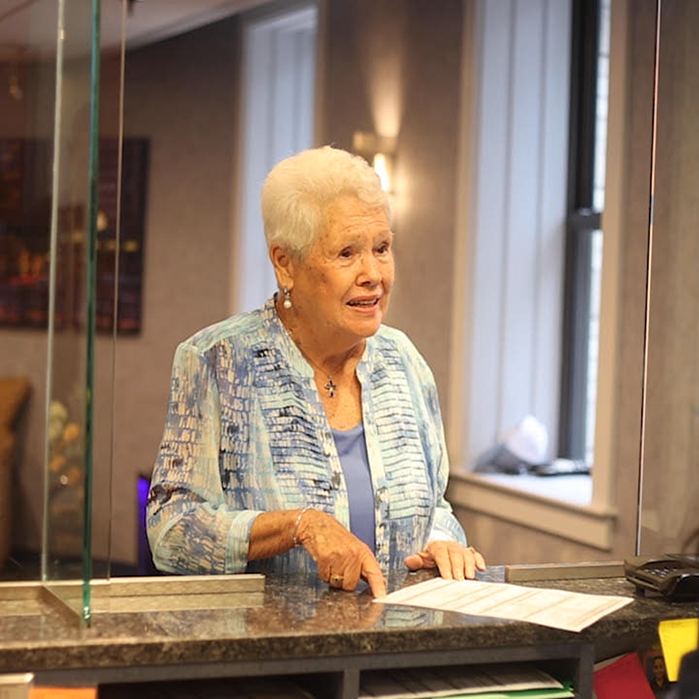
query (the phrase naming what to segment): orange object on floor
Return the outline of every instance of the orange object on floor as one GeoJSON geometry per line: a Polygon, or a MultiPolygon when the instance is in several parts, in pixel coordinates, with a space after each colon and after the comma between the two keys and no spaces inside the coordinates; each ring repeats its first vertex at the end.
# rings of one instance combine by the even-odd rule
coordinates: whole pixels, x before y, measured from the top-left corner
{"type": "Polygon", "coordinates": [[[97,699],[97,688],[66,688],[44,687],[35,687],[31,690],[30,699],[97,699]]]}

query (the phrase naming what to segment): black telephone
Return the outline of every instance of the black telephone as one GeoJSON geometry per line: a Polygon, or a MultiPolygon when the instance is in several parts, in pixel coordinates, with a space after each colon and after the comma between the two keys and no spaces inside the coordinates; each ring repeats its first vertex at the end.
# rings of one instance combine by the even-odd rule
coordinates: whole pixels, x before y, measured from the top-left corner
{"type": "Polygon", "coordinates": [[[624,562],[625,577],[636,586],[638,593],[654,592],[673,600],[699,600],[699,556],[684,554],[665,554],[658,556],[638,556],[627,558],[624,562]]]}

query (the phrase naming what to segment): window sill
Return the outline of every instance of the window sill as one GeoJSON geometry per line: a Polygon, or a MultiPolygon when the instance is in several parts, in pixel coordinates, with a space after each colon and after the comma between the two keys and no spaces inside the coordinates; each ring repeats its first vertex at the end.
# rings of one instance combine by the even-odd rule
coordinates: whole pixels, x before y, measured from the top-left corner
{"type": "Polygon", "coordinates": [[[592,477],[588,475],[573,475],[544,477],[526,474],[516,475],[479,473],[473,475],[482,479],[493,485],[497,485],[509,490],[514,490],[528,494],[542,497],[560,503],[583,507],[589,506],[592,500],[592,477]]]}
{"type": "Polygon", "coordinates": [[[448,499],[454,507],[461,507],[519,524],[569,540],[578,542],[602,550],[611,551],[616,514],[611,508],[582,503],[591,501],[592,485],[590,476],[568,476],[559,478],[586,479],[584,488],[587,495],[582,494],[573,501],[557,499],[553,492],[561,487],[554,482],[555,478],[534,478],[538,483],[532,483],[532,478],[483,474],[454,471],[450,476],[448,499]]]}

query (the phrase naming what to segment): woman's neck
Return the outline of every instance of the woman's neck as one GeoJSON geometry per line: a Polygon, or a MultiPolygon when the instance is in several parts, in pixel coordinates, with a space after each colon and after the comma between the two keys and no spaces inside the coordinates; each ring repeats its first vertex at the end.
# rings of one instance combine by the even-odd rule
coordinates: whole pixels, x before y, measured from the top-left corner
{"type": "Polygon", "coordinates": [[[284,309],[279,299],[276,300],[276,308],[278,316],[290,336],[300,351],[313,367],[329,375],[341,375],[348,369],[354,370],[363,353],[366,342],[363,338],[353,343],[348,342],[344,343],[336,337],[325,338],[313,328],[307,328],[294,314],[292,310],[284,309]]]}

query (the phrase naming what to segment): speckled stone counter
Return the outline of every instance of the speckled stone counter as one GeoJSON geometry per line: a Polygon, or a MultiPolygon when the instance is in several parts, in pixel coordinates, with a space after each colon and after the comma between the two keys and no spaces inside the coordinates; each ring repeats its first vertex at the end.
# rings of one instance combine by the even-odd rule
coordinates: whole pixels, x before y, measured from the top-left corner
{"type": "MultiPolygon", "coordinates": [[[[588,696],[591,661],[631,650],[654,639],[659,619],[696,617],[698,605],[640,598],[578,634],[525,623],[373,603],[368,592],[352,593],[333,591],[316,579],[290,577],[266,580],[265,591],[252,606],[211,610],[96,615],[90,628],[81,628],[48,604],[39,614],[0,614],[0,673],[34,671],[42,681],[53,683],[84,683],[319,672],[340,673],[328,696],[353,697],[356,678],[348,681],[344,673],[373,668],[439,664],[503,662],[511,660],[565,662],[584,688],[578,696],[588,696]]],[[[633,587],[621,578],[548,582],[541,585],[590,593],[634,596],[633,587]]],[[[423,572],[389,579],[389,590],[430,578],[432,573],[423,572]]],[[[495,581],[503,580],[502,568],[489,569],[483,579],[495,581]]]]}

